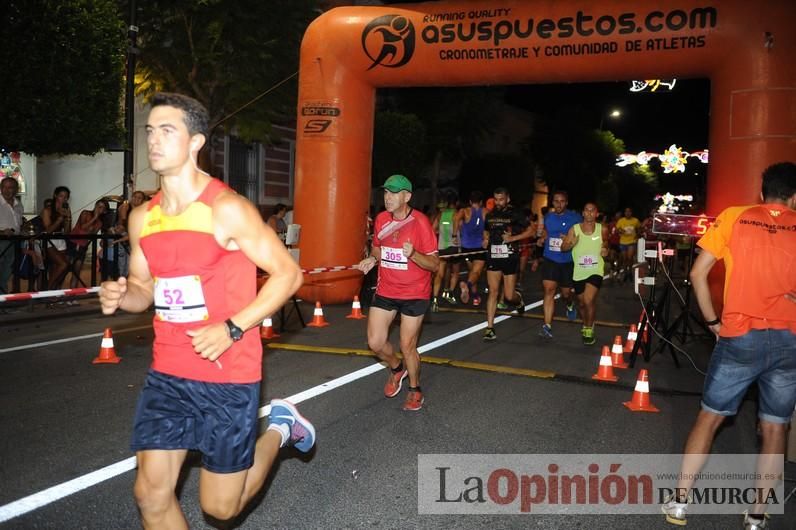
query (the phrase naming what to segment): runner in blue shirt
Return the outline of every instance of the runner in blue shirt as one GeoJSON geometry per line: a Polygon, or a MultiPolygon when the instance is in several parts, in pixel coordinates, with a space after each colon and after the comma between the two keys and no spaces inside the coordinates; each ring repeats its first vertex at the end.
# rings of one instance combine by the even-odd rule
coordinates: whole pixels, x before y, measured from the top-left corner
{"type": "Polygon", "coordinates": [[[553,338],[552,329],[552,323],[555,306],[555,298],[556,290],[560,287],[562,297],[567,303],[566,315],[571,320],[575,320],[577,312],[573,302],[572,292],[573,280],[573,264],[571,251],[563,251],[561,247],[564,239],[570,228],[582,221],[581,215],[571,210],[566,209],[568,202],[568,194],[564,191],[558,191],[553,194],[553,207],[544,218],[544,231],[542,237],[544,241],[543,261],[541,269],[544,294],[544,323],[539,333],[542,338],[553,338]]]}

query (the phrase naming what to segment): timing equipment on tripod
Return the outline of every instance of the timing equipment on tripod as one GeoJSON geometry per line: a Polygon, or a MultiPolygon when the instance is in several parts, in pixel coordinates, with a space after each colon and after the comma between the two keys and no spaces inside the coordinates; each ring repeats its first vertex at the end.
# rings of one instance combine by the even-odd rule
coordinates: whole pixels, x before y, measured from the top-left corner
{"type": "MultiPolygon", "coordinates": [[[[658,240],[656,249],[646,249],[646,242],[639,241],[639,260],[651,260],[648,277],[640,277],[638,267],[635,274],[635,291],[641,296],[639,285],[650,286],[638,332],[639,336],[644,337],[648,327],[652,327],[660,332],[663,337],[654,353],[651,348],[654,333],[646,333],[647,339],[636,342],[630,356],[630,366],[633,366],[639,351],[644,355],[644,359],[648,362],[652,355],[668,347],[675,365],[680,366],[671,342],[675,337],[683,344],[689,336],[703,335],[712,338],[712,333],[691,310],[691,285],[687,278],[687,273],[690,266],[686,267],[685,292],[683,296],[668,272],[669,267],[663,261],[668,258],[669,265],[677,255],[673,249],[665,249],[662,242],[658,240]],[[679,310],[679,315],[670,319],[672,297],[676,302],[675,310],[679,310]],[[695,333],[690,322],[696,323],[702,333],[695,333]],[[658,278],[658,271],[663,271],[665,277],[658,278]]],[[[685,236],[689,238],[689,259],[687,263],[692,263],[695,250],[695,237],[701,237],[716,218],[701,216],[656,213],[653,219],[652,232],[659,235],[685,236]]]]}
{"type": "Polygon", "coordinates": [[[703,215],[686,215],[663,213],[656,213],[653,218],[652,232],[656,234],[695,237],[700,237],[705,234],[707,230],[715,221],[715,217],[710,217],[703,215]]]}

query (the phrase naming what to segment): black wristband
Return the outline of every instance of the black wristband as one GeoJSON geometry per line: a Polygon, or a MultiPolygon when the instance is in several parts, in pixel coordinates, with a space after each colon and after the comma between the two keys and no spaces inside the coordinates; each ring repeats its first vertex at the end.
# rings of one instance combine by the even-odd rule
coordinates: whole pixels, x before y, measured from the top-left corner
{"type": "Polygon", "coordinates": [[[708,326],[712,326],[721,323],[721,322],[720,318],[717,317],[716,319],[709,321],[705,321],[705,324],[708,326]]]}

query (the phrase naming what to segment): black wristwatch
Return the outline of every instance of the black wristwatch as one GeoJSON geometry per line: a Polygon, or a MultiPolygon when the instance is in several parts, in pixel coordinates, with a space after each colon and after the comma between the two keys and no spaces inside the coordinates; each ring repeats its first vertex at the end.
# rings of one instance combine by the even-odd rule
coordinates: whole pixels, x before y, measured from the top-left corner
{"type": "Polygon", "coordinates": [[[230,337],[234,343],[242,339],[244,335],[244,331],[236,325],[235,325],[231,319],[227,319],[225,322],[230,337]]]}

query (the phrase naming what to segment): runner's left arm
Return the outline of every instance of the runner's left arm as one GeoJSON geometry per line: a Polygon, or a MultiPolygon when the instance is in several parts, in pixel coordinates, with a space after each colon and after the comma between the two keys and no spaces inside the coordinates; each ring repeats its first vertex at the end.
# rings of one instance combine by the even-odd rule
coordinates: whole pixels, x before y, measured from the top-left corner
{"type": "Polygon", "coordinates": [[[535,229],[533,225],[528,225],[521,233],[517,234],[512,234],[504,233],[503,237],[504,243],[509,243],[525,239],[535,235],[535,229]]]}
{"type": "Polygon", "coordinates": [[[563,241],[562,240],[561,250],[565,252],[570,250],[576,245],[578,241],[578,237],[575,233],[573,225],[569,229],[563,241]]]}
{"type": "Polygon", "coordinates": [[[298,264],[293,258],[274,230],[265,224],[257,210],[251,202],[237,194],[227,193],[219,196],[213,207],[215,219],[221,236],[228,241],[227,250],[239,249],[258,267],[270,276],[253,302],[231,318],[236,325],[246,330],[260,325],[264,318],[274,313],[285,304],[303,283],[303,274],[298,264]]]}
{"type": "Polygon", "coordinates": [[[535,234],[535,230],[532,223],[529,223],[524,214],[518,210],[515,210],[513,214],[512,223],[512,227],[522,228],[522,232],[515,234],[511,234],[505,231],[502,237],[504,243],[510,243],[528,238],[535,234]]]}
{"type": "MultiPolygon", "coordinates": [[[[439,266],[440,260],[436,250],[429,254],[422,253],[413,248],[412,247],[410,252],[407,256],[408,259],[416,263],[420,267],[431,272],[436,272],[439,266]]],[[[404,249],[406,251],[406,245],[404,249]]]]}
{"type": "Polygon", "coordinates": [[[404,242],[403,247],[404,255],[420,267],[431,272],[436,272],[439,267],[440,260],[438,254],[436,237],[427,219],[423,216],[416,219],[421,226],[416,233],[417,240],[404,242]]]}
{"type": "MultiPolygon", "coordinates": [[[[263,221],[259,213],[250,201],[232,192],[224,192],[217,197],[213,205],[214,228],[216,240],[229,251],[240,250],[258,267],[270,276],[253,301],[230,318],[235,325],[245,331],[260,325],[263,319],[273,314],[287,302],[303,283],[302,271],[274,230],[263,221]]],[[[233,344],[225,323],[220,322],[186,332],[191,336],[194,349],[204,358],[214,361],[233,344]]]]}

